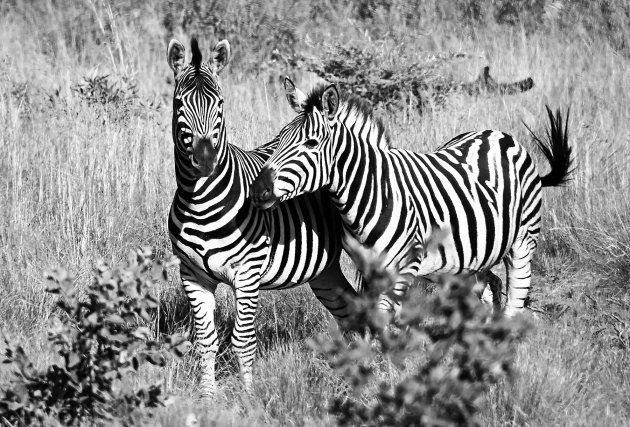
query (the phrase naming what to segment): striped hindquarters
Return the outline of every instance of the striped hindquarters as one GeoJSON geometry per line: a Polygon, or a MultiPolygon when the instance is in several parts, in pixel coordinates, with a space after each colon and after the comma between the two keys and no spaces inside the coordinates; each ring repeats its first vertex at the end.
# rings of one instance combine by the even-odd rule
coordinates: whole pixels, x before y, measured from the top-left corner
{"type": "Polygon", "coordinates": [[[392,150],[392,170],[396,171],[398,180],[414,201],[419,214],[420,228],[425,236],[434,224],[451,227],[451,234],[441,255],[424,263],[423,270],[458,273],[489,269],[504,257],[516,239],[527,238],[535,244],[540,229],[541,187],[537,170],[530,155],[509,135],[494,130],[474,133],[463,134],[444,145],[442,149],[430,154],[421,154],[400,150],[392,150]]]}

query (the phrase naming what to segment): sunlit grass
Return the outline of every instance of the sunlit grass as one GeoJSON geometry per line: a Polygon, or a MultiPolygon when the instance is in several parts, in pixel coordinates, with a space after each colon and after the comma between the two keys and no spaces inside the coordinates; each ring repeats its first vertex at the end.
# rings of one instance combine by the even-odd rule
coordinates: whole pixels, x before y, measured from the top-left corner
{"type": "MultiPolygon", "coordinates": [[[[578,163],[573,182],[565,189],[544,189],[543,230],[535,261],[532,305],[546,312],[518,351],[519,375],[513,384],[497,385],[490,394],[483,413],[487,424],[622,424],[628,417],[628,348],[623,333],[630,323],[630,299],[626,286],[630,271],[630,101],[628,60],[599,39],[571,38],[557,31],[527,33],[517,27],[480,27],[472,31],[450,32],[436,22],[414,35],[409,51],[466,51],[470,58],[453,63],[447,72],[466,80],[476,77],[481,66],[490,65],[494,77],[503,82],[533,77],[535,88],[517,96],[472,98],[460,95],[451,97],[444,107],[423,115],[387,117],[395,146],[428,152],[449,138],[467,130],[495,128],[512,134],[533,150],[523,120],[538,133],[544,131],[544,104],[564,110],[570,106],[569,134],[578,163]]],[[[151,244],[159,254],[171,251],[165,223],[175,186],[172,157],[169,70],[165,60],[166,32],[161,26],[159,7],[147,6],[143,19],[117,17],[117,31],[125,48],[121,57],[115,47],[113,60],[106,45],[95,43],[98,26],[64,31],[64,10],[39,11],[29,20],[0,0],[0,37],[0,255],[0,289],[0,328],[12,339],[20,341],[42,367],[53,358],[42,332],[53,306],[44,292],[44,270],[63,264],[83,282],[98,258],[119,262],[131,248],[151,244]],[[80,100],[70,88],[97,66],[103,72],[134,71],[142,101],[161,101],[161,107],[123,114],[113,106],[92,106],[80,100]]],[[[242,396],[224,327],[221,390],[215,404],[209,406],[196,401],[197,360],[193,354],[163,370],[151,369],[143,375],[164,378],[167,390],[176,396],[172,407],[156,412],[156,424],[181,426],[192,412],[201,424],[242,425],[311,425],[334,424],[324,411],[329,400],[344,389],[342,382],[303,345],[304,339],[327,328],[330,317],[305,287],[291,291],[262,293],[258,327],[261,350],[256,365],[254,396],[242,396]]],[[[267,141],[293,116],[276,77],[244,75],[238,67],[227,68],[222,77],[229,141],[249,149],[267,141]]],[[[167,328],[186,328],[186,306],[175,271],[161,290],[167,328]]],[[[331,24],[331,33],[360,45],[374,41],[349,26],[342,31],[331,24]]],[[[231,296],[223,288],[219,323],[231,326],[231,296]]],[[[313,76],[298,72],[296,82],[304,91],[314,82],[313,76]]],[[[176,30],[178,38],[187,43],[188,35],[176,30]]],[[[105,8],[99,10],[104,21],[108,20],[105,8]]]]}

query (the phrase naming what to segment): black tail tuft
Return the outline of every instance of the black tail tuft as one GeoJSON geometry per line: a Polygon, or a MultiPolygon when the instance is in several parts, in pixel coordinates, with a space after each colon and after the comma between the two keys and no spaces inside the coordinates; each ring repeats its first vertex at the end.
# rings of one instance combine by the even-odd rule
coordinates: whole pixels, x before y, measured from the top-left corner
{"type": "Polygon", "coordinates": [[[572,148],[568,143],[568,134],[567,130],[569,114],[569,109],[567,112],[565,124],[563,130],[563,122],[559,108],[556,112],[555,116],[549,107],[545,106],[550,120],[550,125],[546,132],[548,137],[546,142],[541,141],[527,125],[526,127],[533,137],[537,145],[551,165],[551,171],[546,175],[541,177],[541,184],[543,187],[556,186],[561,186],[567,183],[571,179],[571,175],[576,168],[572,168],[574,160],[572,156],[572,148]]]}

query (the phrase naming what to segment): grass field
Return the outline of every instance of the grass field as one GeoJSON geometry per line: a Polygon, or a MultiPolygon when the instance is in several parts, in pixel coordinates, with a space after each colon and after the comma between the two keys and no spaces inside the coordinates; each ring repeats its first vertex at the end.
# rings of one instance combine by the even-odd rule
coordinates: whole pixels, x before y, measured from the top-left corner
{"type": "MultiPolygon", "coordinates": [[[[136,246],[151,245],[159,255],[171,253],[165,220],[175,188],[171,139],[171,74],[165,56],[168,39],[174,35],[187,45],[192,31],[207,35],[206,52],[223,36],[233,36],[234,62],[222,75],[229,140],[248,149],[267,141],[293,116],[278,81],[279,70],[261,63],[274,45],[251,34],[284,25],[289,36],[276,41],[315,53],[322,43],[340,41],[360,46],[392,43],[411,57],[449,51],[468,53],[467,58],[446,64],[444,72],[466,81],[474,79],[482,66],[489,65],[495,77],[505,82],[532,76],[536,86],[525,94],[499,97],[452,95],[443,106],[424,113],[392,113],[387,119],[395,146],[426,152],[463,131],[491,128],[511,133],[535,152],[522,120],[539,133],[545,128],[544,104],[564,110],[570,107],[569,134],[576,158],[574,180],[565,188],[544,190],[543,232],[535,260],[530,306],[540,313],[535,328],[517,350],[517,376],[513,382],[495,386],[485,400],[481,415],[485,425],[625,425],[630,417],[630,147],[630,57],[628,53],[630,9],[626,1],[596,3],[625,11],[627,20],[599,22],[576,21],[575,28],[554,21],[554,11],[564,2],[545,2],[539,25],[533,27],[525,20],[509,26],[486,19],[464,21],[421,3],[422,17],[412,21],[401,14],[402,1],[387,9],[374,0],[374,14],[363,22],[356,17],[356,7],[347,1],[329,13],[304,12],[306,2],[273,2],[243,9],[241,28],[226,30],[201,25],[168,24],[165,15],[179,20],[171,1],[114,2],[79,0],[17,2],[0,0],[0,258],[0,331],[23,345],[41,367],[54,358],[44,334],[54,301],[44,293],[44,271],[62,265],[85,283],[97,259],[118,263],[136,246]],[[91,102],[74,89],[85,76],[109,74],[131,101],[91,102]],[[274,19],[255,26],[256,13],[265,8],[274,19]]],[[[193,413],[201,425],[335,425],[326,409],[328,400],[344,391],[345,383],[305,346],[305,339],[326,330],[331,319],[305,287],[289,291],[264,293],[257,327],[261,351],[255,366],[254,393],[243,396],[229,353],[221,359],[223,379],[215,403],[205,406],[195,399],[197,371],[193,354],[162,369],[145,370],[139,380],[161,378],[175,398],[172,406],[156,411],[152,424],[183,426],[193,413]]],[[[186,305],[175,270],[160,291],[168,329],[186,328],[186,305]]],[[[230,326],[231,295],[221,288],[220,324],[230,326]]],[[[316,80],[313,76],[296,71],[296,82],[304,91],[316,80]]],[[[0,371],[0,382],[8,379],[7,371],[0,371]]],[[[491,2],[453,2],[484,5],[491,2]]],[[[202,2],[188,1],[192,9],[202,2]]]]}

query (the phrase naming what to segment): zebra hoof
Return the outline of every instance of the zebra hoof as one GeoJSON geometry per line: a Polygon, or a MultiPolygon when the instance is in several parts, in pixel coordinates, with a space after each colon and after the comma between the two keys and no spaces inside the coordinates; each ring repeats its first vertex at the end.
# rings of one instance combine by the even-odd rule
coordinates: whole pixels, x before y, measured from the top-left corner
{"type": "Polygon", "coordinates": [[[506,318],[512,318],[516,316],[521,316],[528,319],[532,319],[537,321],[542,319],[539,313],[531,309],[527,308],[522,308],[506,307],[503,314],[506,318]]]}
{"type": "Polygon", "coordinates": [[[521,315],[525,313],[525,312],[524,308],[518,308],[510,306],[506,306],[504,310],[503,315],[507,318],[512,318],[518,315],[521,315]]]}

